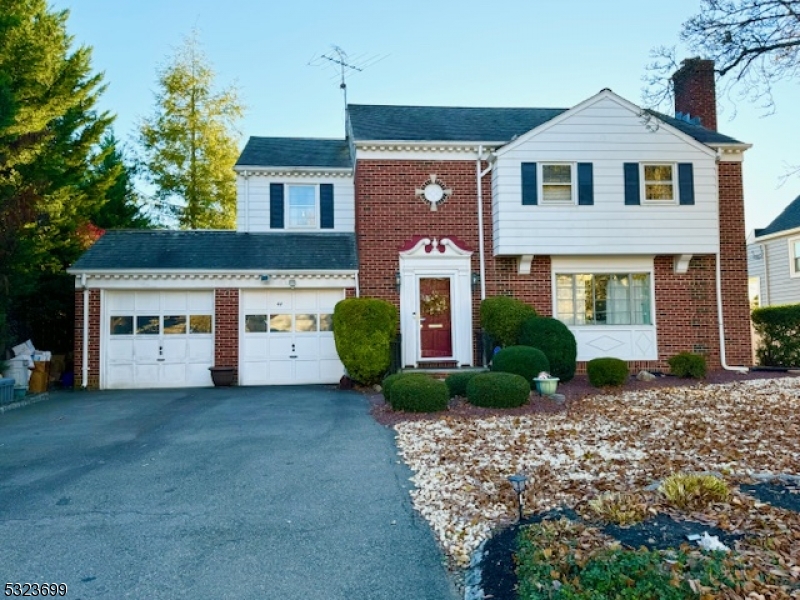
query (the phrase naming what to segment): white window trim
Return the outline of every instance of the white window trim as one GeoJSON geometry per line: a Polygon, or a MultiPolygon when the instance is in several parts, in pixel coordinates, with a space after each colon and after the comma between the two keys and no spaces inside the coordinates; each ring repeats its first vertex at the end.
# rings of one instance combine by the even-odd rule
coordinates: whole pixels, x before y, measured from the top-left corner
{"type": "Polygon", "coordinates": [[[788,247],[789,269],[790,278],[800,278],[800,271],[796,270],[795,265],[795,261],[794,244],[800,244],[800,237],[794,237],[788,239],[788,247]]]}
{"type": "Polygon", "coordinates": [[[285,192],[286,196],[285,200],[284,217],[285,229],[294,230],[302,230],[311,231],[320,230],[320,185],[313,183],[292,183],[290,184],[285,184],[285,192]],[[313,227],[292,225],[291,220],[291,188],[299,188],[301,187],[310,187],[314,188],[314,218],[315,224],[313,227]]]}
{"type": "MultiPolygon", "coordinates": [[[[679,193],[677,172],[678,168],[677,163],[658,161],[639,162],[640,186],[640,201],[642,205],[655,205],[660,206],[677,205],[679,202],[679,193]],[[672,173],[671,183],[673,192],[673,199],[665,200],[646,199],[646,190],[648,182],[645,178],[645,167],[651,166],[670,166],[672,173]]],[[[661,181],[662,184],[669,183],[661,181]]]]}
{"type": "Polygon", "coordinates": [[[545,206],[569,206],[577,204],[577,183],[576,164],[571,162],[548,161],[544,162],[540,161],[537,165],[537,173],[539,204],[545,206]],[[544,166],[570,166],[570,179],[571,195],[570,200],[559,201],[545,200],[544,189],[545,184],[544,177],[544,166]]]}

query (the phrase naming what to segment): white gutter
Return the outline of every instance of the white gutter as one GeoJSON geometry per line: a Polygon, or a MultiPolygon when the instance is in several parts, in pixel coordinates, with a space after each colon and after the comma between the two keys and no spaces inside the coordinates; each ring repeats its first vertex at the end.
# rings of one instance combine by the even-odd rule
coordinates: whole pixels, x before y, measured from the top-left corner
{"type": "Polygon", "coordinates": [[[482,178],[492,170],[491,164],[483,171],[481,171],[481,164],[483,152],[483,145],[479,145],[477,150],[476,171],[477,195],[477,206],[479,245],[479,266],[480,288],[480,299],[484,300],[486,296],[485,255],[483,209],[482,186],[482,178]]]}
{"type": "Polygon", "coordinates": [[[745,373],[749,372],[749,367],[735,366],[729,366],[726,361],[725,338],[723,314],[722,289],[721,282],[721,266],[720,261],[721,255],[718,251],[715,256],[716,268],[716,287],[717,297],[718,321],[720,344],[720,357],[721,365],[725,370],[734,371],[745,373]]]}
{"type": "Polygon", "coordinates": [[[89,317],[90,293],[86,284],[87,279],[85,273],[81,275],[81,284],[83,291],[83,325],[82,348],[82,378],[81,387],[85,390],[88,386],[88,377],[89,369],[88,365],[89,353],[88,349],[89,339],[89,317]]]}

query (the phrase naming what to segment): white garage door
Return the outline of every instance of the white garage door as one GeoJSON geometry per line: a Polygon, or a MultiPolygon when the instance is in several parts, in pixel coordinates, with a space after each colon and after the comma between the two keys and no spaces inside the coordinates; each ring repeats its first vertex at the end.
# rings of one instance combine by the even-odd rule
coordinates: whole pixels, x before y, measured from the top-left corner
{"type": "Polygon", "coordinates": [[[242,294],[240,324],[241,350],[239,382],[243,385],[303,384],[312,383],[338,383],[345,370],[336,352],[332,328],[332,315],[335,304],[344,297],[344,290],[244,290],[242,294]]]}
{"type": "Polygon", "coordinates": [[[108,389],[183,387],[211,386],[209,367],[213,365],[214,347],[214,293],[209,291],[108,291],[103,299],[105,307],[103,356],[104,366],[100,385],[108,389]]]}

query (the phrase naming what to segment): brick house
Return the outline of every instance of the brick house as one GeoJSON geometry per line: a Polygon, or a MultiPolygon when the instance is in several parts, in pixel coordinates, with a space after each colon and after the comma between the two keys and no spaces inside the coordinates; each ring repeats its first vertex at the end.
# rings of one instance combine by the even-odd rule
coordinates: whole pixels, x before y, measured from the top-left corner
{"type": "Polygon", "coordinates": [[[741,165],[747,145],[716,131],[713,62],[692,59],[675,74],[676,117],[645,111],[607,89],[568,109],[348,105],[346,137],[341,140],[251,137],[237,163],[238,193],[237,232],[109,232],[70,268],[77,280],[76,362],[84,384],[106,388],[209,384],[207,368],[213,364],[237,367],[240,385],[336,382],[344,371],[335,353],[329,317],[336,302],[350,294],[383,298],[399,306],[402,365],[406,367],[481,365],[478,308],[483,297],[511,295],[566,323],[577,337],[579,363],[598,356],[617,356],[637,368],[665,369],[667,359],[681,350],[706,353],[711,367],[750,364],[750,343],[741,165]]]}

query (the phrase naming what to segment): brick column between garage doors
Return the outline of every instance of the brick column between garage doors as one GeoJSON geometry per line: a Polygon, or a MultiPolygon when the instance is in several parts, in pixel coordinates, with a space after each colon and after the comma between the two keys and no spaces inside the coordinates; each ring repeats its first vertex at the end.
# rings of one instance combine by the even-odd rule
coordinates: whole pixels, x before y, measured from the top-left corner
{"type": "MultiPolygon", "coordinates": [[[[100,360],[100,290],[90,290],[89,295],[89,319],[88,376],[87,387],[96,390],[99,386],[100,360]]],[[[75,316],[74,355],[73,366],[74,380],[73,387],[78,388],[82,386],[83,352],[83,325],[84,299],[82,290],[75,290],[75,316]]]]}
{"type": "Polygon", "coordinates": [[[238,337],[239,327],[239,289],[215,289],[215,333],[214,366],[236,367],[238,372],[238,359],[239,341],[238,337]]]}

